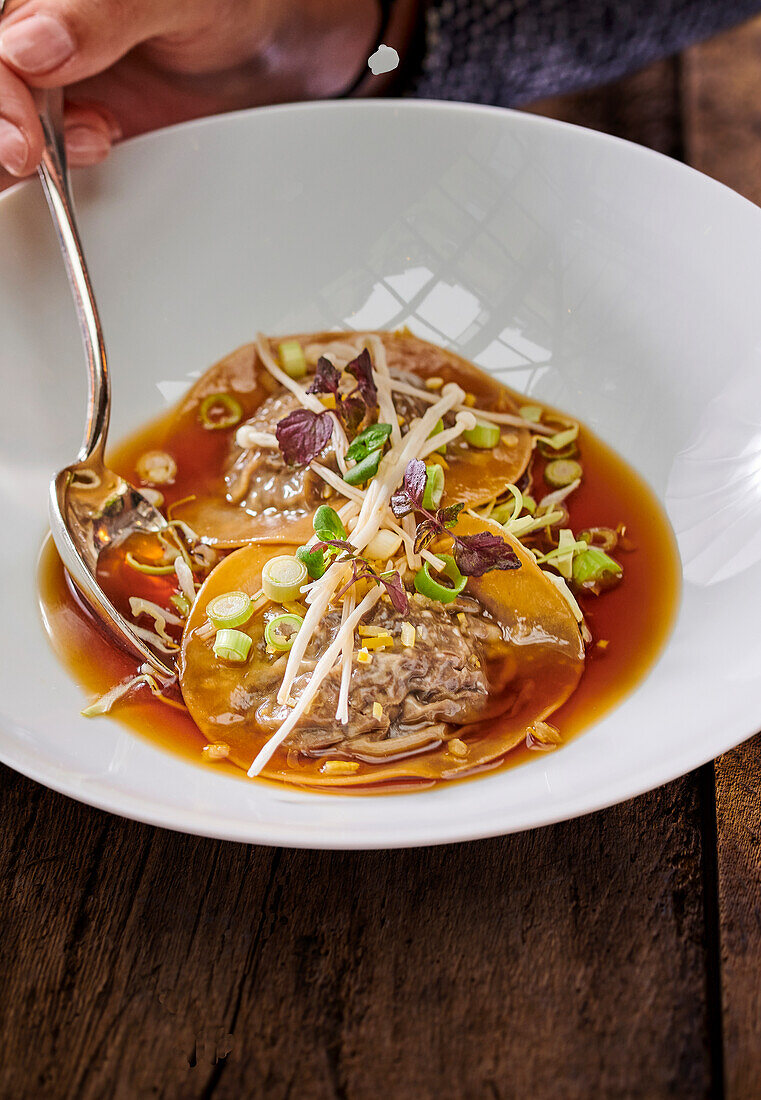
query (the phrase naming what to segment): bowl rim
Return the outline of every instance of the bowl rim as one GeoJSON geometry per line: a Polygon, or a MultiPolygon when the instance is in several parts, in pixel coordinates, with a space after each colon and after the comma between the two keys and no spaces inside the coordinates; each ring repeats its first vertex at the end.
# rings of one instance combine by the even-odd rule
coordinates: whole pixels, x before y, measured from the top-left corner
{"type": "MultiPolygon", "coordinates": [[[[394,831],[393,822],[382,828],[375,824],[373,839],[355,838],[350,834],[337,841],[334,826],[316,826],[313,835],[288,836],[293,827],[281,822],[274,826],[260,819],[243,822],[240,817],[225,818],[223,814],[162,805],[148,798],[107,786],[101,790],[82,790],[82,784],[72,780],[66,766],[47,760],[39,762],[25,746],[13,755],[0,742],[0,761],[29,778],[95,808],[158,827],[236,842],[309,849],[367,850],[465,842],[548,825],[601,810],[662,785],[707,762],[757,732],[758,725],[736,721],[734,733],[728,734],[729,723],[698,751],[670,755],[668,766],[654,764],[635,775],[611,782],[592,800],[588,793],[573,791],[545,812],[536,813],[529,824],[518,821],[506,830],[504,823],[466,824],[466,832],[454,821],[446,827],[438,825],[434,837],[424,817],[409,824],[402,838],[394,831]]],[[[111,156],[119,156],[121,148],[160,142],[175,131],[192,132],[263,116],[387,113],[473,115],[510,119],[513,126],[575,133],[582,142],[620,147],[626,156],[659,162],[663,169],[701,183],[722,200],[741,205],[761,221],[761,209],[721,182],[661,152],[583,126],[511,108],[454,101],[407,98],[382,98],[299,102],[252,108],[186,121],[133,137],[118,145],[111,156]]],[[[33,183],[33,177],[14,184],[0,195],[0,213],[11,199],[33,183]]],[[[0,726],[11,733],[22,728],[0,709],[0,726]]],[[[670,636],[647,676],[656,667],[671,644],[670,636]]],[[[174,766],[197,770],[195,765],[174,758],[174,766]]],[[[436,791],[428,791],[425,798],[435,798],[436,791]]],[[[298,796],[323,800],[323,795],[298,796]]]]}

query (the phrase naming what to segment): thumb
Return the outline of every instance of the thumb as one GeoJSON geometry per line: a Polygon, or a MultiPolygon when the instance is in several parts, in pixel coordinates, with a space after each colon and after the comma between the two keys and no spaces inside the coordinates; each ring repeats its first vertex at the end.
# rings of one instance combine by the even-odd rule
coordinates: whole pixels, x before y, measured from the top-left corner
{"type": "Polygon", "coordinates": [[[22,0],[13,7],[0,24],[0,59],[30,85],[44,87],[67,85],[98,73],[109,67],[140,43],[151,37],[174,30],[182,18],[182,10],[194,6],[182,3],[158,3],[152,0],[22,0]]]}

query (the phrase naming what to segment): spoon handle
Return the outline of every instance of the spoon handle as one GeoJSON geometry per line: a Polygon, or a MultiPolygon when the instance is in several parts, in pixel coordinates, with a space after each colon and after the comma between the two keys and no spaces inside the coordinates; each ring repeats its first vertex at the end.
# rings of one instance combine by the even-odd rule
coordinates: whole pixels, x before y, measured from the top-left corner
{"type": "Polygon", "coordinates": [[[86,461],[93,457],[102,462],[110,414],[110,385],[106,355],[99,315],[78,231],[66,159],[63,122],[63,92],[59,88],[35,93],[45,139],[45,149],[38,171],[57,232],[77,312],[88,364],[89,382],[87,422],[84,440],[78,457],[79,461],[86,461]]]}

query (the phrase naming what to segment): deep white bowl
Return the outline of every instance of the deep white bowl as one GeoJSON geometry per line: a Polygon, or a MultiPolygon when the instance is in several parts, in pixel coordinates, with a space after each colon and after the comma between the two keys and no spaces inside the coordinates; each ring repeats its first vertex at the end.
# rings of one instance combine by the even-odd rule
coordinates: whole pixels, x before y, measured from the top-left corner
{"type": "Polygon", "coordinates": [[[45,529],[47,481],[78,449],[84,414],[84,367],[68,287],[40,190],[34,181],[0,197],[0,499],[5,537],[0,542],[3,629],[0,638],[0,759],[68,795],[124,815],[191,832],[264,843],[311,847],[376,847],[424,844],[480,837],[540,825],[627,798],[696,766],[752,734],[761,723],[761,230],[761,212],[732,192],[671,160],[627,143],[536,117],[481,107],[381,101],[276,107],[192,123],[125,144],[102,168],[76,175],[79,214],[108,342],[114,385],[115,438],[175,400],[196,373],[256,332],[408,325],[491,369],[511,385],[581,417],[642,472],[664,502],[677,534],[684,568],[683,600],[674,634],[656,668],[622,705],[559,752],[477,781],[394,798],[317,796],[233,778],[185,763],[111,721],[81,719],[82,692],[51,654],[36,611],[35,558],[45,529]]]}

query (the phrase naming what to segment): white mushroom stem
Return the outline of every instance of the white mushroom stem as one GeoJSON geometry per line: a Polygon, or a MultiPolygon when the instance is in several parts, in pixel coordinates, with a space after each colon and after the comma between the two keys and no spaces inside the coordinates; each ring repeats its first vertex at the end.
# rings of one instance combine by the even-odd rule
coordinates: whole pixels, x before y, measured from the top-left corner
{"type": "Polygon", "coordinates": [[[404,545],[408,566],[412,570],[416,571],[421,567],[420,556],[414,552],[415,523],[414,516],[410,513],[402,518],[402,532],[404,539],[404,545]]]}
{"type": "MultiPolygon", "coordinates": [[[[346,634],[353,633],[358,623],[380,598],[383,590],[379,585],[371,589],[352,613],[348,615],[334,639],[317,663],[308,682],[297,703],[278,730],[268,741],[258,753],[248,771],[249,778],[257,775],[292,731],[315,697],[325,677],[329,673],[342,651],[346,634]]],[[[304,631],[302,627],[297,638],[304,631]]]]}
{"type": "MultiPolygon", "coordinates": [[[[538,434],[551,436],[555,433],[556,429],[531,421],[526,420],[514,414],[500,412],[472,407],[461,404],[455,407],[459,410],[466,410],[473,413],[478,419],[500,424],[523,428],[538,434]]],[[[392,377],[391,382],[392,390],[411,396],[430,404],[437,400],[437,394],[427,390],[423,390],[411,384],[392,377]]]]}
{"type": "Polygon", "coordinates": [[[315,461],[312,461],[310,468],[316,473],[330,486],[347,499],[357,502],[362,503],[365,495],[364,491],[355,487],[349,485],[333,471],[319,463],[315,461]]]}
{"type": "Polygon", "coordinates": [[[370,335],[368,340],[372,353],[372,357],[379,404],[379,422],[391,424],[391,445],[398,445],[401,440],[401,432],[392,392],[392,382],[387,363],[386,351],[382,341],[377,335],[370,335]]]}
{"type": "Polygon", "coordinates": [[[343,425],[335,412],[331,412],[331,417],[333,421],[332,441],[339,469],[343,475],[346,473],[348,468],[346,462],[346,454],[349,444],[343,425]]]}
{"type": "Polygon", "coordinates": [[[458,438],[464,431],[473,429],[477,423],[476,418],[471,409],[464,409],[456,414],[455,425],[438,433],[424,443],[421,449],[419,457],[423,459],[435,451],[458,438]]]}
{"type": "MultiPolygon", "coordinates": [[[[354,632],[352,631],[345,636],[342,657],[342,670],[338,704],[336,712],[336,720],[344,724],[348,723],[348,699],[354,648],[354,632]]],[[[355,609],[356,599],[353,589],[345,597],[342,610],[342,628],[346,622],[355,609]]]]}
{"type": "Polygon", "coordinates": [[[279,445],[276,436],[273,434],[255,429],[252,426],[244,424],[238,428],[235,437],[236,445],[243,450],[248,450],[256,447],[262,449],[272,449],[277,450],[279,445]]]}

